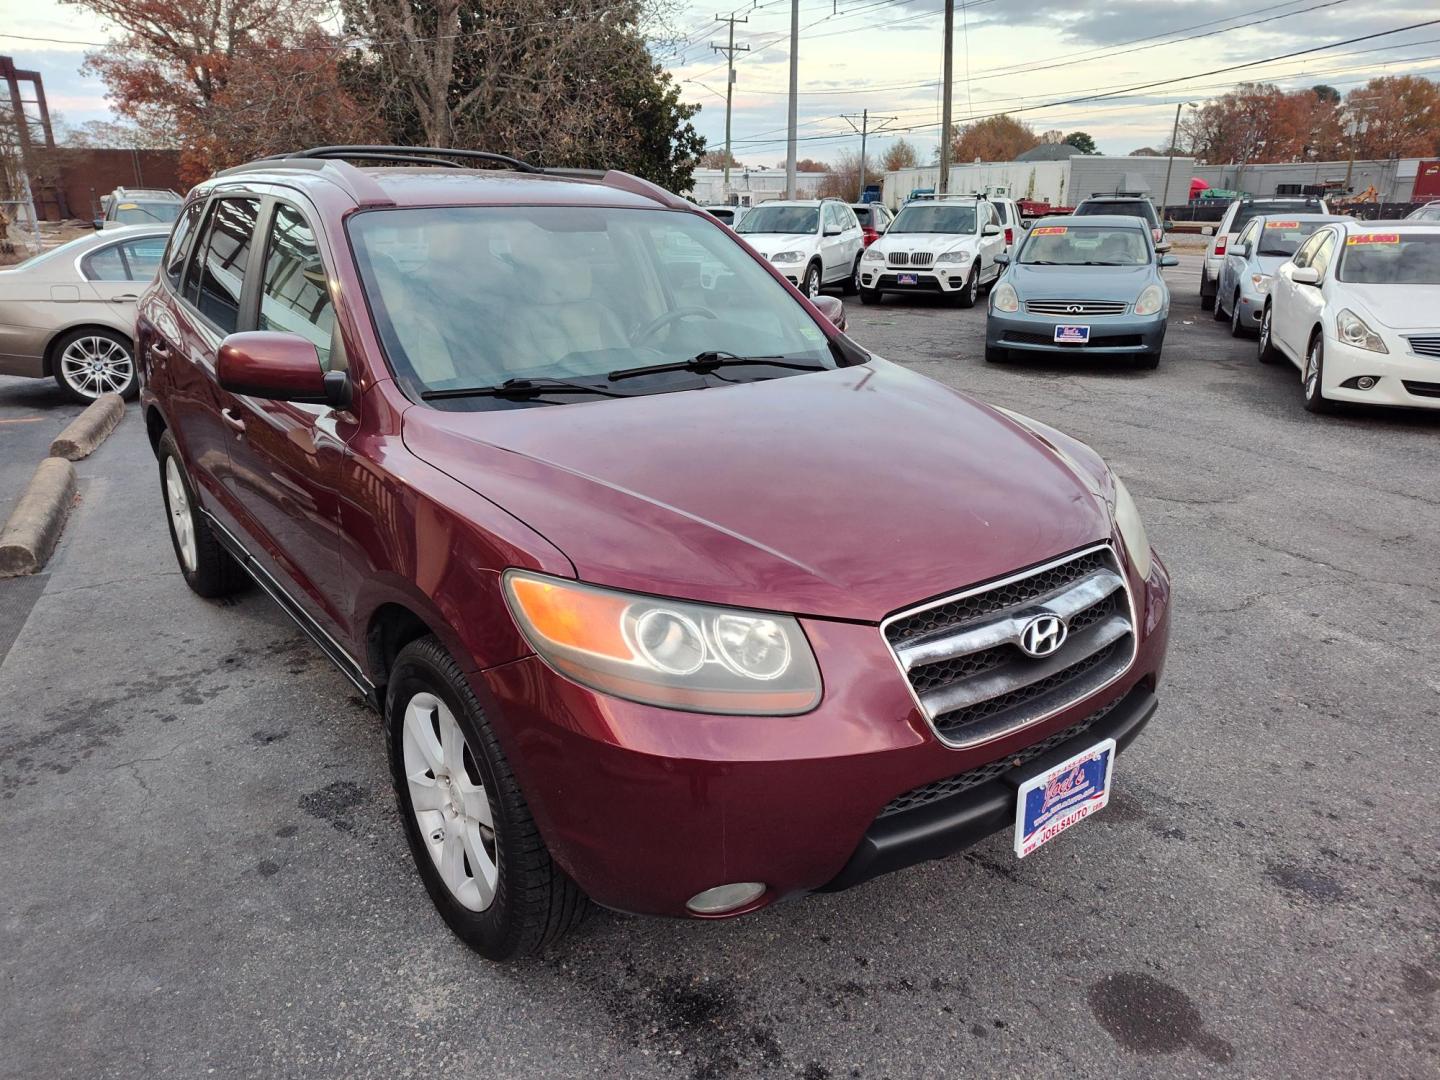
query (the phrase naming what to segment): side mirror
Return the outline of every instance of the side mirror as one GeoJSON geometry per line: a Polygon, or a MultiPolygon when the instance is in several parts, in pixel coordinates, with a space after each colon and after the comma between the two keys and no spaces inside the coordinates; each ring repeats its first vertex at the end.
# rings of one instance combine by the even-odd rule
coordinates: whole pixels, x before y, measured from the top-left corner
{"type": "Polygon", "coordinates": [[[1315,268],[1307,266],[1293,269],[1291,275],[1291,279],[1294,283],[1314,286],[1319,284],[1320,274],[1315,268]]]}
{"type": "Polygon", "coordinates": [[[1166,254],[1160,257],[1159,262],[1159,267],[1171,267],[1178,266],[1180,262],[1178,256],[1166,254]]]}
{"type": "Polygon", "coordinates": [[[1001,229],[996,225],[992,223],[984,226],[982,230],[982,235],[987,237],[1001,235],[1001,229]]]}
{"type": "Polygon", "coordinates": [[[1202,235],[1209,236],[1213,236],[1215,232],[1214,227],[1208,225],[1201,228],[1202,235]]]}
{"type": "Polygon", "coordinates": [[[97,231],[103,230],[104,224],[104,218],[97,218],[92,220],[93,228],[97,231]]]}
{"type": "Polygon", "coordinates": [[[321,368],[316,347],[300,335],[287,332],[253,331],[229,335],[220,345],[217,361],[217,377],[222,388],[234,394],[263,399],[326,405],[338,409],[350,408],[354,390],[348,375],[341,371],[326,372],[321,368]]]}
{"type": "Polygon", "coordinates": [[[994,256],[993,261],[996,265],[1005,266],[1009,265],[1011,261],[1009,254],[1001,253],[994,256]]]}
{"type": "Polygon", "coordinates": [[[824,230],[823,235],[828,237],[841,235],[842,230],[839,226],[829,225],[824,230]]]}
{"type": "Polygon", "coordinates": [[[835,326],[842,331],[846,329],[846,315],[844,305],[838,298],[823,295],[816,298],[811,303],[835,326]]]}
{"type": "Polygon", "coordinates": [[[1157,252],[1162,254],[1171,250],[1172,246],[1171,242],[1167,241],[1163,241],[1155,245],[1155,249],[1157,252]]]}
{"type": "Polygon", "coordinates": [[[1031,227],[1032,223],[1031,219],[1027,218],[1022,218],[1020,221],[1022,228],[1028,231],[1031,227]]]}

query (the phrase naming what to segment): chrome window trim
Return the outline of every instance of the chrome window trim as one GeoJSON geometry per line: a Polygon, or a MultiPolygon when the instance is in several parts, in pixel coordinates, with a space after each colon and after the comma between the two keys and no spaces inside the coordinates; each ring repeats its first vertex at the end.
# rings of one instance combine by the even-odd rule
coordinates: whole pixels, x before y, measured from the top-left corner
{"type": "Polygon", "coordinates": [[[957,750],[966,750],[1005,738],[1019,731],[1045,722],[1073,707],[1079,701],[1101,694],[1126,676],[1134,666],[1140,643],[1140,626],[1134,591],[1131,587],[1127,563],[1120,558],[1116,545],[1108,540],[1072,551],[1056,558],[997,579],[903,609],[884,618],[878,626],[881,638],[896,667],[917,711],[937,740],[945,747],[957,750]],[[894,622],[943,605],[1006,586],[1100,551],[1106,552],[1113,561],[1122,581],[1130,611],[1132,647],[1130,656],[1117,673],[1103,684],[1036,717],[975,739],[953,740],[942,734],[922,702],[896,649],[885,632],[894,622]]]}

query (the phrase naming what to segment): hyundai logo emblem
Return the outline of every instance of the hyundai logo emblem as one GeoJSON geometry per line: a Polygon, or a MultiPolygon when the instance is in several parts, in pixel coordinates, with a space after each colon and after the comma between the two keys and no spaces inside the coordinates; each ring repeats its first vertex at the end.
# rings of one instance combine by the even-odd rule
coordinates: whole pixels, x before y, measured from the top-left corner
{"type": "Polygon", "coordinates": [[[1021,630],[1019,637],[1020,648],[1027,654],[1037,658],[1048,657],[1058,651],[1064,643],[1068,635],[1068,626],[1064,620],[1052,614],[1041,614],[1030,619],[1021,630]]]}

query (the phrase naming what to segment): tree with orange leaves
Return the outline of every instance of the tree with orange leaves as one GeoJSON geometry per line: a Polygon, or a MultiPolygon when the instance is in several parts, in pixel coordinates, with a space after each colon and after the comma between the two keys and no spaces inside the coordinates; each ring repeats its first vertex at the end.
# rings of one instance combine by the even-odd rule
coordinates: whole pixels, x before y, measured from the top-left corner
{"type": "Polygon", "coordinates": [[[986,161],[1011,161],[1040,143],[1040,136],[1026,123],[1004,114],[978,120],[962,127],[954,134],[952,160],[959,165],[977,160],[986,161]]]}

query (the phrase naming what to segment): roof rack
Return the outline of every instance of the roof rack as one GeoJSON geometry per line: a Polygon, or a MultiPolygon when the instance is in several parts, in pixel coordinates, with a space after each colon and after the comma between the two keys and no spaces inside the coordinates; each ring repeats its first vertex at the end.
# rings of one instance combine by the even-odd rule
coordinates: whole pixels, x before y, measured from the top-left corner
{"type": "Polygon", "coordinates": [[[1117,191],[1092,192],[1091,198],[1119,197],[1130,198],[1148,198],[1150,193],[1139,191],[1117,191]]]}
{"type": "Polygon", "coordinates": [[[539,173],[544,171],[539,167],[510,156],[487,151],[453,148],[358,144],[314,147],[284,156],[305,159],[347,159],[404,161],[464,168],[456,159],[482,161],[504,165],[524,172],[539,173]]]}

